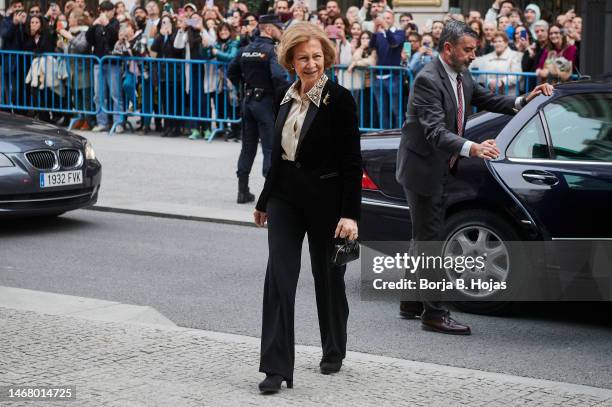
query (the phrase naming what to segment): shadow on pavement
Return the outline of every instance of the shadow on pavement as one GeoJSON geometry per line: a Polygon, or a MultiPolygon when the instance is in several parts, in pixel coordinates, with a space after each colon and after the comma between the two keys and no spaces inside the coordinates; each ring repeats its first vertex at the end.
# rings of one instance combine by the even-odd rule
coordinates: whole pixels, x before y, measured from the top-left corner
{"type": "Polygon", "coordinates": [[[34,217],[10,219],[0,220],[0,237],[10,237],[34,235],[38,236],[48,234],[54,234],[60,232],[66,232],[79,230],[81,232],[96,226],[95,222],[91,222],[80,219],[71,218],[63,216],[42,216],[40,217],[34,217]]]}

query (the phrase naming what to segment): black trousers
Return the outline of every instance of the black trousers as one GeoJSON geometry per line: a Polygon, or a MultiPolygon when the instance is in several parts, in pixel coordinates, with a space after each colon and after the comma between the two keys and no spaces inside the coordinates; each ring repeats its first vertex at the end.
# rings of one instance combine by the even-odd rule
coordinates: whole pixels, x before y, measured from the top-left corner
{"type": "MultiPolygon", "coordinates": [[[[427,255],[439,256],[441,252],[431,253],[433,247],[419,247],[419,242],[438,242],[442,240],[442,234],[444,227],[444,217],[445,197],[444,193],[440,193],[429,196],[422,195],[406,188],[404,188],[410,210],[411,221],[412,225],[412,243],[411,251],[415,256],[423,252],[427,255]]],[[[444,306],[439,301],[423,300],[422,305],[424,312],[422,317],[436,317],[448,313],[444,306]]],[[[417,277],[430,278],[433,273],[440,273],[440,270],[417,270],[417,277]]],[[[421,306],[417,303],[411,303],[405,302],[403,307],[413,307],[418,310],[421,306]]]]}
{"type": "Polygon", "coordinates": [[[280,375],[292,381],[295,358],[294,333],[294,310],[296,290],[300,270],[302,245],[305,234],[308,238],[312,271],[314,278],[319,325],[323,351],[323,362],[334,362],[343,360],[346,353],[348,306],[345,290],[344,275],[346,266],[338,267],[330,263],[333,244],[333,235],[339,219],[339,207],[323,210],[314,202],[301,195],[299,191],[308,191],[310,187],[304,184],[305,180],[300,170],[283,165],[277,193],[273,193],[267,204],[269,257],[264,287],[260,372],[280,375]]]}

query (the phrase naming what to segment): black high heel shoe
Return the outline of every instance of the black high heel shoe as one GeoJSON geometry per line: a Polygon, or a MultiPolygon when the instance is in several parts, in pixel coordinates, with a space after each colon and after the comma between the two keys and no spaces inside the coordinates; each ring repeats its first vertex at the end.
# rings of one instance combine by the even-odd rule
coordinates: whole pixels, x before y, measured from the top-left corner
{"type": "Polygon", "coordinates": [[[259,384],[259,388],[262,393],[267,394],[272,394],[276,393],[280,390],[282,382],[286,380],[287,388],[293,388],[293,380],[288,380],[279,375],[271,375],[267,374],[265,379],[259,384]]]}

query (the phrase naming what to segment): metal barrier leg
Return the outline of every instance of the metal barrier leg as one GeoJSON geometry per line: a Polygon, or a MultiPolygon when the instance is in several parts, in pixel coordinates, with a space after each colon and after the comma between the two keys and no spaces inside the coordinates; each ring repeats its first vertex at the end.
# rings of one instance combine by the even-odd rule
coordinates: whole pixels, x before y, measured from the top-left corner
{"type": "Polygon", "coordinates": [[[115,135],[115,131],[117,126],[121,124],[120,122],[113,122],[113,124],[111,128],[108,133],[109,136],[111,136],[115,135]]]}
{"type": "MultiPolygon", "coordinates": [[[[226,124],[224,123],[220,123],[219,127],[213,131],[207,141],[209,142],[209,143],[213,141],[217,134],[223,133],[226,129],[226,124]]],[[[228,130],[232,127],[228,126],[227,127],[228,130]]]]}
{"type": "Polygon", "coordinates": [[[80,119],[77,117],[73,117],[70,121],[67,130],[70,131],[71,131],[76,122],[77,122],[82,119],[80,119]]]}

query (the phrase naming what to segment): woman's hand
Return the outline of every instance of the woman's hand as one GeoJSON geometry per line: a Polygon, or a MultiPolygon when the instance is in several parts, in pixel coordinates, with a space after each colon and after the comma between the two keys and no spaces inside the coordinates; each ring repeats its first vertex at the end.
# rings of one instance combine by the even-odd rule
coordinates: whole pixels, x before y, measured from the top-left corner
{"type": "Polygon", "coordinates": [[[255,210],[253,216],[254,214],[254,220],[255,224],[259,227],[264,227],[266,222],[267,222],[267,214],[268,213],[257,210],[255,210]]]}
{"type": "Polygon", "coordinates": [[[72,34],[68,31],[64,29],[58,31],[59,34],[66,39],[69,40],[73,38],[72,34]]]}
{"type": "Polygon", "coordinates": [[[358,228],[357,223],[355,220],[348,218],[341,218],[338,223],[334,236],[336,238],[340,237],[341,238],[347,238],[350,240],[356,240],[358,237],[358,228]]]}

